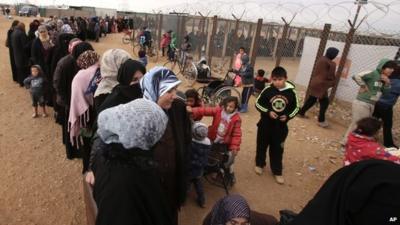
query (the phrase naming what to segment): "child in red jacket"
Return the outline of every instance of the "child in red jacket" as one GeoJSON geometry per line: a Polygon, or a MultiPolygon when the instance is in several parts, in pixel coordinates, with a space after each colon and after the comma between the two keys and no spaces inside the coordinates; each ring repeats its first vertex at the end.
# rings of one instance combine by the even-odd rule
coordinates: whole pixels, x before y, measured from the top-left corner
{"type": "Polygon", "coordinates": [[[357,122],[357,128],[353,132],[349,134],[347,142],[345,146],[345,153],[344,164],[346,166],[358,161],[370,159],[379,159],[391,161],[400,164],[400,158],[390,153],[390,150],[386,149],[376,141],[375,137],[381,127],[381,122],[376,119],[371,117],[367,117],[362,119],[357,122]]]}
{"type": "MultiPolygon", "coordinates": [[[[202,116],[212,116],[213,118],[212,124],[208,127],[208,135],[209,139],[213,142],[213,146],[223,146],[227,148],[232,156],[231,166],[240,148],[241,140],[241,119],[238,111],[239,103],[237,97],[229,96],[224,99],[222,106],[212,107],[199,107],[193,108],[187,105],[187,112],[192,113],[192,117],[194,118],[202,116]]],[[[230,166],[231,176],[234,177],[233,170],[230,166]]]]}

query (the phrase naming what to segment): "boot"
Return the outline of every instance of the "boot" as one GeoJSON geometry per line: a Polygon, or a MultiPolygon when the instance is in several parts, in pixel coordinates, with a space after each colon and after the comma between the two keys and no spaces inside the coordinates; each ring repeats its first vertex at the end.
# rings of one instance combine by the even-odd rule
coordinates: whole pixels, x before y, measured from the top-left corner
{"type": "Polygon", "coordinates": [[[242,104],[240,111],[240,113],[246,113],[248,110],[248,104],[242,104]]]}

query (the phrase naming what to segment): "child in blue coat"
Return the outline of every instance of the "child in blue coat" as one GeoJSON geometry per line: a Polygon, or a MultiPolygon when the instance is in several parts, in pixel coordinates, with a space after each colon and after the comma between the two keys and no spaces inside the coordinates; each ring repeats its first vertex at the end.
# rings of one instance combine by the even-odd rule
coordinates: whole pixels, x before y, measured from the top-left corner
{"type": "Polygon", "coordinates": [[[208,137],[208,129],[206,125],[200,122],[196,122],[193,124],[192,131],[191,154],[190,159],[190,181],[188,191],[192,183],[194,185],[197,196],[197,202],[200,207],[205,208],[205,199],[203,187],[201,180],[202,176],[203,176],[204,170],[207,164],[207,160],[208,154],[211,148],[211,142],[208,137]]]}

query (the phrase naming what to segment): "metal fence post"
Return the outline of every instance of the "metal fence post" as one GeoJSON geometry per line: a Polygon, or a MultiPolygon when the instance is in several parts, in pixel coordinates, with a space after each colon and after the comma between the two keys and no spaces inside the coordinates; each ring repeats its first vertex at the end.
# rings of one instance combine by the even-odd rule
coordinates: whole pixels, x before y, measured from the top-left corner
{"type": "Polygon", "coordinates": [[[288,32],[289,27],[289,23],[285,23],[284,27],[283,28],[282,36],[278,41],[278,45],[276,55],[276,60],[275,67],[279,66],[280,65],[283,52],[283,49],[286,41],[286,37],[288,32]]]}
{"type": "Polygon", "coordinates": [[[255,66],[255,64],[258,48],[259,50],[260,40],[260,35],[263,23],[263,19],[258,19],[256,30],[253,37],[251,46],[250,51],[250,57],[251,61],[250,62],[253,67],[255,66]]]}
{"type": "Polygon", "coordinates": [[[161,44],[162,34],[163,17],[163,14],[159,14],[158,17],[159,15],[158,28],[158,43],[161,44]]]}
{"type": "MultiPolygon", "coordinates": [[[[237,33],[239,28],[239,24],[240,20],[236,19],[235,24],[235,29],[232,35],[233,35],[232,38],[232,42],[231,44],[233,48],[235,48],[237,41],[238,38],[237,33]]],[[[233,53],[231,56],[229,67],[232,67],[235,57],[235,56],[233,53]]]]}
{"type": "MultiPolygon", "coordinates": [[[[277,26],[278,30],[277,31],[276,38],[274,43],[274,47],[272,55],[273,59],[276,59],[278,48],[279,38],[279,34],[281,30],[281,26],[277,26]]],[[[273,25],[271,34],[272,38],[274,34],[274,29],[275,25],[274,27],[273,25]]]]}
{"type": "Polygon", "coordinates": [[[230,25],[230,21],[226,20],[225,23],[224,31],[225,31],[224,37],[223,48],[221,57],[224,59],[225,59],[226,53],[227,52],[228,40],[230,25]]]}
{"type": "Polygon", "coordinates": [[[305,99],[307,99],[309,95],[309,92],[311,81],[315,75],[315,70],[317,61],[323,56],[324,51],[326,47],[327,41],[328,40],[331,27],[331,24],[325,24],[323,30],[321,34],[319,46],[315,59],[311,76],[307,86],[307,90],[306,92],[305,99]]]}
{"type": "Polygon", "coordinates": [[[212,30],[210,34],[209,35],[208,40],[208,44],[207,48],[209,65],[211,65],[214,47],[214,40],[217,28],[218,17],[216,16],[214,16],[213,19],[212,30]]]}
{"type": "Polygon", "coordinates": [[[330,102],[332,102],[333,101],[336,94],[337,89],[340,81],[341,75],[343,71],[351,45],[353,41],[354,36],[356,29],[353,27],[351,27],[346,37],[346,41],[343,50],[336,74],[336,79],[334,87],[333,87],[329,97],[330,102]]]}
{"type": "Polygon", "coordinates": [[[297,32],[298,32],[297,34],[295,47],[293,55],[294,58],[297,57],[298,53],[298,51],[300,44],[302,37],[303,39],[302,32],[303,34],[303,29],[301,28],[297,28],[297,32]]]}

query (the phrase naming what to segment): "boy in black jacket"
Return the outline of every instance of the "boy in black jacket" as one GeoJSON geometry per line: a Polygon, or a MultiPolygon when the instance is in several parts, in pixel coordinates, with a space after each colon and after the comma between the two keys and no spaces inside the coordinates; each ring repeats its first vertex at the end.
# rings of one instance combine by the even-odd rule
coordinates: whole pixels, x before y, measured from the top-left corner
{"type": "Polygon", "coordinates": [[[284,183],[284,179],[282,175],[282,162],[285,140],[288,134],[288,129],[287,122],[295,116],[299,110],[299,104],[295,89],[295,85],[287,81],[287,71],[282,67],[275,67],[271,74],[271,84],[264,89],[256,100],[256,108],[261,112],[261,117],[257,125],[257,142],[256,163],[255,172],[260,175],[262,174],[264,166],[266,165],[266,151],[269,146],[270,167],[277,183],[282,184],[284,183]]]}

